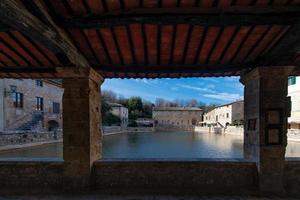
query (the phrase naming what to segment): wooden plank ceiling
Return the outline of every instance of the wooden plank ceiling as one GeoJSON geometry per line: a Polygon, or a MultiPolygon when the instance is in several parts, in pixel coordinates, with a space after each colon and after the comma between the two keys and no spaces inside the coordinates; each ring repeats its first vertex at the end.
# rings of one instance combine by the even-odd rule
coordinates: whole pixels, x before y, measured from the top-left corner
{"type": "MultiPolygon", "coordinates": [[[[298,67],[300,63],[300,17],[300,0],[41,0],[43,7],[56,24],[66,35],[91,66],[106,78],[121,78],[196,77],[231,76],[240,75],[241,71],[250,69],[256,66],[272,66],[293,65],[297,66],[294,75],[300,75],[298,67]]],[[[68,60],[65,55],[55,52],[44,43],[40,43],[35,37],[3,22],[0,26],[0,76],[5,77],[24,77],[28,76],[41,77],[56,76],[52,71],[55,67],[64,66],[75,67],[73,63],[68,60]]],[[[47,25],[49,23],[44,19],[41,11],[34,1],[28,0],[20,0],[19,3],[30,13],[47,25]]]]}

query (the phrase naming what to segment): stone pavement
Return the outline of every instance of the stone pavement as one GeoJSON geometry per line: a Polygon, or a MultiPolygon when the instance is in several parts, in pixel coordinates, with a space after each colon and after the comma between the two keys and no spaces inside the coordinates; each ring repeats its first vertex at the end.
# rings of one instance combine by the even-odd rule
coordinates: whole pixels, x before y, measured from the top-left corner
{"type": "Polygon", "coordinates": [[[187,196],[189,197],[181,196],[111,196],[89,195],[79,195],[73,196],[65,195],[67,196],[61,195],[57,195],[59,196],[4,196],[0,196],[0,200],[72,200],[95,200],[93,199],[102,200],[299,200],[299,198],[293,198],[271,197],[260,197],[240,196],[192,196],[194,197],[187,196]]]}

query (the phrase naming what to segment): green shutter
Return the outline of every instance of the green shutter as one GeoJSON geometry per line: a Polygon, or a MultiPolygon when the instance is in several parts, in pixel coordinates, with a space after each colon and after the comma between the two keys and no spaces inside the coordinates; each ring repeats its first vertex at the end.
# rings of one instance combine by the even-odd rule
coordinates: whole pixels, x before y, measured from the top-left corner
{"type": "Polygon", "coordinates": [[[289,77],[288,81],[288,85],[295,85],[296,83],[296,76],[292,76],[290,77],[289,77]]]}

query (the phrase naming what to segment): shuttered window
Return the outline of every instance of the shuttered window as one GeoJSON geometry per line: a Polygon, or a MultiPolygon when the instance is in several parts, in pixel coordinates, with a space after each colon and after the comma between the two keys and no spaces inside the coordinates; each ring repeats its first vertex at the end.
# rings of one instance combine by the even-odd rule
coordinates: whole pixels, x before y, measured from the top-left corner
{"type": "Polygon", "coordinates": [[[296,76],[290,76],[288,79],[288,85],[295,85],[296,83],[296,76]]]}

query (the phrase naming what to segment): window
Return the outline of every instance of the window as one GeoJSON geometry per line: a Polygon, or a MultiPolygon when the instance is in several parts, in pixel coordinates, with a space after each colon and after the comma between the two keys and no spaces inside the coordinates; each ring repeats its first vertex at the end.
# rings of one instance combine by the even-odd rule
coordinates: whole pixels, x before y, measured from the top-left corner
{"type": "Polygon", "coordinates": [[[43,111],[43,98],[41,97],[36,97],[36,110],[43,111]]]}
{"type": "Polygon", "coordinates": [[[229,118],[229,113],[228,114],[227,112],[226,117],[229,118]]]}
{"type": "Polygon", "coordinates": [[[37,80],[35,81],[36,85],[36,86],[43,87],[43,81],[41,80],[37,80]]]}
{"type": "Polygon", "coordinates": [[[60,113],[60,104],[56,102],[53,102],[53,113],[58,114],[60,113]]]}
{"type": "Polygon", "coordinates": [[[295,85],[296,83],[296,76],[290,76],[288,79],[288,85],[295,85]]]}
{"type": "Polygon", "coordinates": [[[14,107],[19,108],[23,108],[23,94],[18,92],[14,92],[13,95],[13,99],[14,107]]]}

